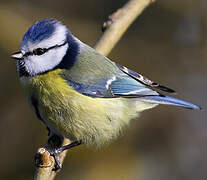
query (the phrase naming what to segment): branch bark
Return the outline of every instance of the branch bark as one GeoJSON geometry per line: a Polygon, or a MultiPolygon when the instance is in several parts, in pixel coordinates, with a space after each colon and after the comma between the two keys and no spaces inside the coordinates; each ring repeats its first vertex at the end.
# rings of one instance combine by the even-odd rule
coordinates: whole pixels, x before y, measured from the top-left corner
{"type": "Polygon", "coordinates": [[[104,33],[97,42],[94,48],[102,54],[106,56],[108,55],[113,48],[123,35],[124,33],[132,23],[142,12],[146,7],[155,1],[156,0],[131,0],[123,6],[123,7],[119,9],[111,15],[110,15],[108,20],[103,24],[103,28],[101,29],[105,30],[104,33]],[[104,29],[107,28],[106,30],[104,29]]]}
{"type": "MultiPolygon", "coordinates": [[[[123,35],[124,33],[127,29],[132,23],[142,12],[145,8],[153,2],[156,0],[129,0],[124,6],[113,13],[103,25],[102,29],[104,32],[97,42],[94,48],[98,51],[103,55],[107,56],[113,48],[123,35]]],[[[54,159],[45,148],[39,148],[37,153],[36,154],[35,158],[36,166],[36,171],[34,179],[37,180],[53,180],[58,172],[52,170],[54,166],[54,159]]],[[[67,152],[68,151],[65,151],[60,154],[61,162],[62,164],[65,156],[66,156],[67,152]]],[[[71,143],[68,139],[64,139],[63,144],[63,145],[71,143]]]]}
{"type": "MultiPolygon", "coordinates": [[[[54,169],[55,161],[53,157],[52,157],[46,149],[47,148],[39,148],[35,156],[35,162],[36,170],[34,178],[34,180],[52,180],[54,179],[56,175],[59,171],[52,171],[53,167],[54,169]]],[[[67,153],[67,149],[60,154],[60,161],[62,164],[67,153]]],[[[63,146],[71,143],[72,142],[68,139],[64,138],[62,145],[64,145],[63,146]]],[[[49,144],[45,145],[48,146],[48,145],[49,144]]]]}

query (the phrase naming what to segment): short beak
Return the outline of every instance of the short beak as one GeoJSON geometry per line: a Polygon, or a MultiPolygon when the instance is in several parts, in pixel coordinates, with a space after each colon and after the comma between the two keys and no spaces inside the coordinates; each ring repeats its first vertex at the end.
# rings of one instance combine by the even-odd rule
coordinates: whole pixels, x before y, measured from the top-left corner
{"type": "Polygon", "coordinates": [[[16,60],[20,60],[23,59],[23,54],[20,50],[19,52],[16,52],[11,55],[11,59],[12,58],[16,60]]]}

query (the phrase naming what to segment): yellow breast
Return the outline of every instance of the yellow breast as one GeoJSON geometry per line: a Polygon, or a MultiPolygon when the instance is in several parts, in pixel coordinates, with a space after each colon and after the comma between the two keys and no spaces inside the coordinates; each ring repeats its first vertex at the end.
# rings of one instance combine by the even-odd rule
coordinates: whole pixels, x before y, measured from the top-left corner
{"type": "Polygon", "coordinates": [[[123,98],[94,98],[83,95],[77,92],[70,87],[66,81],[59,76],[59,72],[62,70],[55,70],[45,74],[39,75],[32,78],[22,78],[21,80],[28,98],[35,97],[38,103],[38,109],[41,117],[49,127],[51,129],[57,133],[69,138],[76,140],[82,140],[84,144],[90,145],[94,144],[99,145],[108,142],[117,137],[124,126],[128,124],[129,120],[137,116],[137,112],[136,107],[133,107],[132,100],[123,98]]]}

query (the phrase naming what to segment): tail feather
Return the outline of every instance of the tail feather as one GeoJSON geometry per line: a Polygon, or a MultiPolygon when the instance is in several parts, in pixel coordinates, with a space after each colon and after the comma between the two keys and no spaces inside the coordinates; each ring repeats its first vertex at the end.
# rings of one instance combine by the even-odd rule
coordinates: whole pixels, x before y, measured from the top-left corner
{"type": "Polygon", "coordinates": [[[160,95],[151,95],[153,96],[148,96],[142,97],[142,99],[143,101],[152,103],[161,104],[171,105],[183,107],[190,109],[199,109],[200,111],[201,107],[198,106],[189,102],[183,101],[183,100],[168,96],[160,95]]]}

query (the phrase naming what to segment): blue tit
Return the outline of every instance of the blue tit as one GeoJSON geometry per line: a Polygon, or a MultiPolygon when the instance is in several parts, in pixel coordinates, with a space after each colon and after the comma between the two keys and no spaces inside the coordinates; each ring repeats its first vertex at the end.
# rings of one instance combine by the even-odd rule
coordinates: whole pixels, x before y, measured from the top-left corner
{"type": "Polygon", "coordinates": [[[49,128],[52,133],[58,136],[68,138],[73,142],[69,145],[64,147],[57,152],[82,144],[89,146],[92,145],[99,146],[108,143],[117,138],[121,131],[129,124],[130,120],[139,116],[140,112],[154,107],[160,104],[179,106],[191,109],[201,109],[197,105],[172,97],[163,95],[155,91],[155,89],[173,94],[174,90],[158,84],[131,70],[108,59],[89,46],[79,40],[59,21],[52,19],[47,19],[35,23],[26,33],[23,38],[19,52],[12,54],[12,58],[16,60],[19,77],[29,103],[39,119],[49,128]]]}

